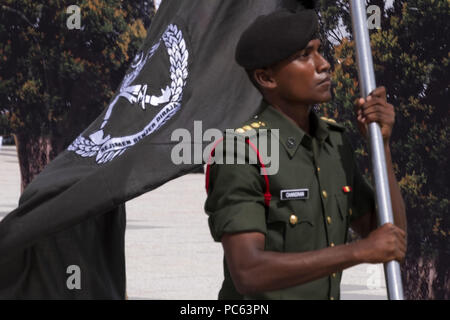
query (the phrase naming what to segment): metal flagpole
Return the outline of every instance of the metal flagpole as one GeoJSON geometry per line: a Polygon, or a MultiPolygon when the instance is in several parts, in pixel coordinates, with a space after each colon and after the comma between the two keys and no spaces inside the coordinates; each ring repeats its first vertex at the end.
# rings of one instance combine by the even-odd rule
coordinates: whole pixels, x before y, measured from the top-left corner
{"type": "MultiPolygon", "coordinates": [[[[350,0],[353,29],[353,34],[356,46],[358,69],[361,94],[365,99],[376,87],[371,50],[370,44],[365,3],[365,0],[350,0]]],[[[385,157],[382,135],[378,123],[371,123],[369,126],[369,139],[371,159],[375,184],[376,194],[376,200],[378,211],[378,224],[393,223],[393,217],[385,157]]],[[[384,265],[388,295],[389,300],[404,300],[400,266],[397,261],[392,261],[385,264],[384,265]]]]}

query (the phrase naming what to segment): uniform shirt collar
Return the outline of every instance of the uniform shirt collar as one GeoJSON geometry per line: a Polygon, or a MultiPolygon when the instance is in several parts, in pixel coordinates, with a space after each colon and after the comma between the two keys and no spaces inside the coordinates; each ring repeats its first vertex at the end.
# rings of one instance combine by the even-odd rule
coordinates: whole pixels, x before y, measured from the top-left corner
{"type": "Polygon", "coordinates": [[[312,139],[317,139],[319,143],[327,142],[331,144],[329,137],[329,130],[327,124],[319,118],[315,112],[311,111],[310,114],[310,120],[311,128],[313,132],[313,136],[309,135],[298,126],[294,121],[277,109],[263,101],[266,106],[264,110],[258,115],[259,120],[265,122],[267,129],[279,129],[278,139],[292,159],[298,149],[300,144],[307,149],[312,150],[312,139]]]}

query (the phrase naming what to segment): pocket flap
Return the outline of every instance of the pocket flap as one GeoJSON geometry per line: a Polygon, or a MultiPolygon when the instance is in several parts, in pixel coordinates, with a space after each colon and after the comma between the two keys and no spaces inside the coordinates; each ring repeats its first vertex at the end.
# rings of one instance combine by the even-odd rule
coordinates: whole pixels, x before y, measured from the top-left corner
{"type": "Polygon", "coordinates": [[[276,203],[274,207],[269,208],[268,216],[267,219],[268,223],[275,222],[283,222],[292,225],[308,222],[309,224],[314,225],[313,213],[310,201],[306,200],[293,200],[291,201],[284,201],[276,203]],[[292,221],[297,221],[293,224],[292,221]],[[297,217],[295,218],[291,216],[297,217]]]}
{"type": "Polygon", "coordinates": [[[347,196],[343,195],[334,195],[336,196],[339,212],[340,215],[342,219],[345,219],[347,217],[348,213],[348,200],[347,196]]]}

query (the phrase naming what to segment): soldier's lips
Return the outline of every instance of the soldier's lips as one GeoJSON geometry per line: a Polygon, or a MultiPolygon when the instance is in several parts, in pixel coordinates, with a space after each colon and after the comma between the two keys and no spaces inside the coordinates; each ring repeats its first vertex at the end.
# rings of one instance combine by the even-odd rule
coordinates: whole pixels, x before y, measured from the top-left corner
{"type": "Polygon", "coordinates": [[[327,78],[322,81],[318,83],[319,88],[320,87],[325,86],[329,86],[327,87],[331,86],[331,80],[328,78],[327,78]]]}

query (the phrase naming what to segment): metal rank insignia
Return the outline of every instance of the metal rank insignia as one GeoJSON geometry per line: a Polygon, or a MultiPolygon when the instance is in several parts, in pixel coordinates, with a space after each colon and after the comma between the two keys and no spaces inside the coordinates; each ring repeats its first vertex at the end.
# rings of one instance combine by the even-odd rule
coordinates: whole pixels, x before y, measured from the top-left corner
{"type": "Polygon", "coordinates": [[[247,131],[248,131],[262,127],[264,127],[267,125],[263,122],[259,121],[257,122],[253,122],[249,125],[246,125],[240,128],[235,129],[235,132],[241,134],[247,131]]]}
{"type": "Polygon", "coordinates": [[[350,193],[352,190],[353,189],[349,186],[346,186],[342,187],[343,192],[346,193],[350,193]]]}

